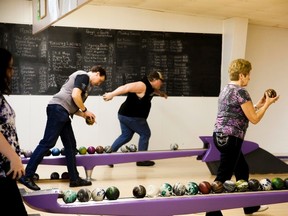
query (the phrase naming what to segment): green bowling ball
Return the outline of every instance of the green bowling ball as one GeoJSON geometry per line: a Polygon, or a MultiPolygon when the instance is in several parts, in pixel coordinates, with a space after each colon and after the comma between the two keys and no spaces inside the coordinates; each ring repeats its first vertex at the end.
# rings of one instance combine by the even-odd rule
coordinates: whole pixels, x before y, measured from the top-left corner
{"type": "Polygon", "coordinates": [[[120,194],[120,192],[118,188],[114,186],[111,186],[107,188],[105,194],[108,200],[117,200],[119,198],[120,194]]]}
{"type": "Polygon", "coordinates": [[[62,198],[65,203],[74,203],[76,201],[77,197],[77,193],[75,191],[71,190],[66,190],[68,191],[64,191],[63,196],[63,198],[62,198]]]}
{"type": "Polygon", "coordinates": [[[274,190],[280,190],[284,188],[285,186],[284,180],[283,179],[279,177],[276,177],[271,179],[272,187],[274,190]]]}
{"type": "Polygon", "coordinates": [[[199,191],[198,184],[194,182],[188,182],[186,186],[186,193],[189,195],[194,195],[198,194],[199,191]]]}
{"type": "Polygon", "coordinates": [[[160,196],[165,197],[169,197],[173,195],[173,188],[171,184],[167,183],[163,183],[160,187],[160,196]]]}

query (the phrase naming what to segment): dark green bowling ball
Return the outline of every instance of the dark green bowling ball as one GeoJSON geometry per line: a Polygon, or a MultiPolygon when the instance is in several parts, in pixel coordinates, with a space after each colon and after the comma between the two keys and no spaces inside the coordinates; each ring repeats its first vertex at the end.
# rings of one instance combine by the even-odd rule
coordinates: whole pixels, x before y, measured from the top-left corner
{"type": "Polygon", "coordinates": [[[139,186],[135,186],[133,189],[133,196],[136,198],[144,198],[146,195],[146,188],[142,185],[137,185],[139,186]]]}
{"type": "Polygon", "coordinates": [[[194,195],[198,194],[199,190],[198,185],[196,182],[188,182],[187,186],[186,187],[186,193],[189,195],[194,195]]]}
{"type": "Polygon", "coordinates": [[[114,186],[111,186],[107,188],[105,194],[108,200],[117,200],[119,198],[120,194],[120,192],[118,188],[114,186]]]}
{"type": "Polygon", "coordinates": [[[271,180],[272,186],[273,189],[276,190],[280,190],[284,188],[285,184],[284,185],[284,181],[283,179],[279,177],[276,177],[271,180]]]}

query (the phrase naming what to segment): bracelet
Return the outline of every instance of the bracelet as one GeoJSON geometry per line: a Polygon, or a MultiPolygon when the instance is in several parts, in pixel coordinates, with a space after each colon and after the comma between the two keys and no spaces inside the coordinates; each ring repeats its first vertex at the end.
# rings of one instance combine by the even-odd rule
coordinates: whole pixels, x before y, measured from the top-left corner
{"type": "Polygon", "coordinates": [[[84,114],[87,110],[86,106],[84,110],[81,110],[84,114]]]}

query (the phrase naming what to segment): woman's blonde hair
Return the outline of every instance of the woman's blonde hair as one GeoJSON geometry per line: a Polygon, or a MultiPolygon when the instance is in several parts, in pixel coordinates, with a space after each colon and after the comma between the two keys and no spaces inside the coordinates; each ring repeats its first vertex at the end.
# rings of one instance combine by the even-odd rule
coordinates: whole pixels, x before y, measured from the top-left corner
{"type": "Polygon", "coordinates": [[[238,81],[239,79],[239,75],[242,74],[246,77],[250,72],[252,68],[251,63],[248,61],[244,59],[236,59],[231,62],[229,68],[229,72],[230,80],[233,81],[238,81]]]}

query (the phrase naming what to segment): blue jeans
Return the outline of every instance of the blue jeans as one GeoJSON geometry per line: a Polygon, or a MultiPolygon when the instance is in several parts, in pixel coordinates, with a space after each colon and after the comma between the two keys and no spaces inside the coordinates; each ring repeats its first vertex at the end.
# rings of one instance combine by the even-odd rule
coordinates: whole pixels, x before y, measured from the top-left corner
{"type": "Polygon", "coordinates": [[[114,142],[111,147],[112,147],[112,151],[115,152],[122,146],[130,141],[135,133],[139,134],[140,138],[139,139],[138,146],[138,150],[141,151],[147,151],[151,134],[151,132],[148,124],[145,118],[131,117],[124,116],[118,114],[118,118],[120,123],[121,133],[121,134],[114,142]]]}
{"type": "Polygon", "coordinates": [[[26,177],[33,177],[36,171],[38,166],[41,162],[44,156],[46,155],[47,151],[54,147],[60,135],[60,137],[62,142],[65,150],[65,155],[67,162],[67,167],[71,181],[75,181],[79,176],[76,166],[76,159],[75,155],[77,150],[75,136],[72,128],[70,116],[68,112],[60,105],[54,104],[49,104],[46,109],[47,119],[46,126],[43,139],[41,140],[31,156],[28,163],[26,167],[26,177]]]}

